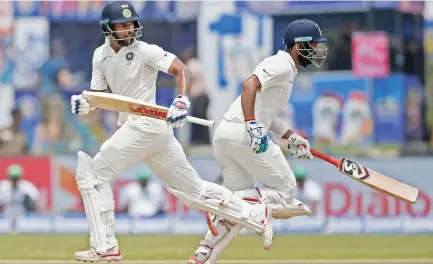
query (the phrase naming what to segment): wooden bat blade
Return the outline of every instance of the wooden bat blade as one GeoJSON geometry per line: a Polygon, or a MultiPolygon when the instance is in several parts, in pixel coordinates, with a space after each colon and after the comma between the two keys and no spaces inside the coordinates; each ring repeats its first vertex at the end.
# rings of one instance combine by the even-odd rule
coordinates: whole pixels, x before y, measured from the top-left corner
{"type": "MultiPolygon", "coordinates": [[[[154,104],[146,103],[136,99],[114,94],[107,93],[101,92],[93,92],[85,91],[81,94],[85,99],[89,101],[90,105],[97,108],[113,111],[117,111],[137,115],[150,117],[162,120],[166,120],[168,108],[164,107],[154,104]]],[[[189,116],[187,116],[186,121],[210,127],[213,127],[215,122],[211,120],[206,120],[189,116]]]]}
{"type": "Polygon", "coordinates": [[[156,105],[146,104],[140,101],[135,99],[117,95],[107,93],[97,92],[92,92],[84,91],[82,94],[85,99],[89,101],[91,106],[94,107],[107,110],[123,112],[139,115],[151,117],[159,119],[165,119],[168,109],[156,105]]]}
{"type": "Polygon", "coordinates": [[[398,199],[412,203],[416,202],[419,192],[417,188],[411,186],[391,178],[371,169],[356,163],[356,162],[349,160],[345,158],[342,158],[339,167],[338,165],[338,170],[344,174],[356,180],[361,183],[370,187],[380,192],[398,199]]]}
{"type": "Polygon", "coordinates": [[[386,176],[378,172],[345,158],[338,160],[314,149],[311,149],[311,153],[315,156],[337,167],[340,172],[375,190],[400,200],[406,201],[411,203],[415,203],[417,199],[419,191],[417,188],[411,186],[386,176]]]}

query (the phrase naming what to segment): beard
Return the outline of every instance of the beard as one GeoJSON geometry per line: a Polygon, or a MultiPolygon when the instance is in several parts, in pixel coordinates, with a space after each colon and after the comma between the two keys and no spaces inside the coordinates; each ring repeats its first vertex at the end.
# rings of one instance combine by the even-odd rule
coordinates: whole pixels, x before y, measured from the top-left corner
{"type": "Polygon", "coordinates": [[[298,58],[299,64],[305,67],[312,64],[312,61],[310,57],[314,56],[317,52],[315,49],[311,48],[312,49],[306,49],[299,51],[300,55],[299,53],[298,58]]]}
{"type": "Polygon", "coordinates": [[[120,39],[117,34],[114,34],[114,36],[116,39],[119,46],[123,47],[128,46],[134,43],[136,34],[134,30],[133,32],[129,33],[127,33],[125,37],[128,37],[128,39],[120,39]]]}

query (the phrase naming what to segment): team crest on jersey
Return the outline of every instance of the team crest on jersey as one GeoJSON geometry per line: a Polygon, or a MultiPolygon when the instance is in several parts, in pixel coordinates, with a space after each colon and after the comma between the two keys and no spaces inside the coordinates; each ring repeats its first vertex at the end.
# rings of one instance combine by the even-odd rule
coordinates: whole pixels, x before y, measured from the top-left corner
{"type": "Polygon", "coordinates": [[[126,54],[126,58],[128,62],[129,61],[133,60],[134,56],[134,53],[133,52],[129,52],[126,54]]]}

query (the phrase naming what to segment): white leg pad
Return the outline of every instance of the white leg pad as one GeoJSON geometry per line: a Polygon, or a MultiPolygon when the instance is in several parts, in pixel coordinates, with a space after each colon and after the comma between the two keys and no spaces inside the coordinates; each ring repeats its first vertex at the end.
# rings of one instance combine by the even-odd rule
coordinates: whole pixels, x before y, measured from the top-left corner
{"type": "Polygon", "coordinates": [[[234,192],[244,200],[255,202],[254,201],[263,203],[270,204],[272,209],[272,217],[276,219],[287,219],[296,216],[301,216],[303,215],[308,216],[312,214],[308,207],[298,200],[293,198],[293,201],[285,201],[277,191],[268,188],[262,189],[254,188],[256,189],[234,192]]]}
{"type": "Polygon", "coordinates": [[[214,264],[218,259],[221,254],[229,244],[239,233],[242,229],[242,225],[236,224],[226,235],[215,244],[213,249],[208,259],[205,263],[206,264],[214,264]]]}
{"type": "Polygon", "coordinates": [[[81,151],[77,153],[78,157],[76,175],[77,186],[82,196],[86,215],[89,223],[91,239],[90,238],[91,247],[95,249],[98,253],[102,254],[106,253],[108,249],[118,244],[114,237],[114,226],[115,222],[114,217],[114,201],[110,184],[99,180],[93,174],[91,169],[92,159],[86,154],[81,151]]]}
{"type": "Polygon", "coordinates": [[[237,223],[254,232],[261,233],[264,231],[264,224],[259,222],[266,218],[265,213],[266,205],[250,205],[228,190],[218,185],[209,182],[203,181],[200,195],[191,194],[187,194],[173,188],[167,187],[167,190],[178,198],[178,199],[191,208],[208,212],[216,215],[228,220],[233,223],[237,223]]]}
{"type": "MultiPolygon", "coordinates": [[[[205,264],[214,264],[218,259],[222,253],[225,249],[235,237],[239,234],[242,229],[242,225],[237,224],[229,230],[223,230],[223,232],[220,231],[218,236],[212,238],[212,234],[209,230],[207,234],[205,240],[208,240],[214,242],[214,247],[208,259],[205,264]]],[[[257,204],[262,202],[260,197],[260,193],[258,188],[245,191],[235,191],[234,193],[240,197],[245,201],[251,204],[257,204]]],[[[214,225],[218,228],[218,222],[214,225]]]]}

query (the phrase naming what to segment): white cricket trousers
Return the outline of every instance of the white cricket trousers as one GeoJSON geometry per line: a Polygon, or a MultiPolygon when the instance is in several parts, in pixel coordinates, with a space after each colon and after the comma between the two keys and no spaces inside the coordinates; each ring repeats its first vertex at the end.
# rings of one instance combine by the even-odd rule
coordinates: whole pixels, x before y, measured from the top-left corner
{"type": "Polygon", "coordinates": [[[216,160],[218,165],[222,172],[224,181],[224,186],[233,191],[241,191],[251,189],[255,187],[255,181],[260,182],[264,187],[273,189],[278,192],[285,201],[292,202],[296,197],[296,181],[293,173],[288,163],[279,146],[271,142],[267,151],[260,154],[255,154],[249,146],[250,137],[245,128],[245,124],[230,122],[223,120],[216,129],[213,141],[216,160]]]}
{"type": "MultiPolygon", "coordinates": [[[[171,192],[180,200],[193,208],[210,211],[216,214],[221,214],[235,222],[240,223],[258,232],[264,230],[265,227],[262,220],[266,218],[267,211],[265,206],[255,206],[247,203],[224,187],[201,179],[195,170],[188,162],[182,147],[173,134],[173,130],[164,121],[144,117],[136,118],[129,117],[124,125],[107,141],[101,147],[100,151],[91,162],[92,175],[105,183],[96,187],[100,196],[112,201],[112,193],[110,183],[117,176],[140,161],[144,161],[155,174],[165,182],[171,192]],[[225,206],[221,207],[222,202],[225,206]]],[[[112,210],[104,216],[107,233],[107,239],[108,249],[118,244],[114,234],[114,214],[112,210]]],[[[95,236],[95,231],[91,229],[91,245],[96,245],[95,238],[103,241],[102,235],[95,236]]],[[[101,252],[105,250],[105,245],[100,243],[101,252]]]]}
{"type": "Polygon", "coordinates": [[[199,192],[202,180],[198,175],[195,170],[188,162],[182,147],[174,136],[172,128],[168,127],[165,121],[143,117],[135,117],[130,116],[122,127],[113,134],[101,147],[100,151],[93,160],[93,172],[99,180],[100,179],[111,181],[126,170],[139,162],[144,161],[153,172],[169,186],[186,193],[190,193],[199,192]]]}

